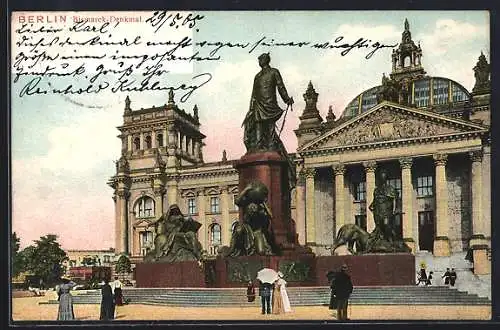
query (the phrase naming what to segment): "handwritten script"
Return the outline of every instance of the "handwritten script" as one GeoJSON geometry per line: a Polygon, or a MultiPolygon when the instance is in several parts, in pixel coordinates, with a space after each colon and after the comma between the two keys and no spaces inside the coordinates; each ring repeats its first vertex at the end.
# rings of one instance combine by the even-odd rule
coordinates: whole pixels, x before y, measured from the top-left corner
{"type": "Polygon", "coordinates": [[[98,16],[94,13],[82,13],[78,15],[52,15],[48,16],[19,14],[14,17],[12,67],[14,76],[13,83],[20,84],[19,97],[55,94],[67,95],[96,94],[106,91],[114,93],[124,92],[159,91],[172,90],[180,92],[180,101],[185,102],[199,89],[209,84],[213,77],[211,72],[195,72],[194,64],[198,62],[215,62],[222,61],[233,52],[245,52],[249,54],[269,51],[276,48],[308,48],[317,52],[332,52],[345,56],[357,50],[366,52],[364,58],[368,60],[378,51],[384,48],[394,48],[398,44],[386,44],[361,37],[355,40],[348,40],[340,35],[327,41],[295,40],[282,40],[266,35],[249,37],[245,40],[203,40],[196,36],[209,20],[206,15],[187,12],[157,11],[148,15],[122,12],[118,15],[98,16]]]}

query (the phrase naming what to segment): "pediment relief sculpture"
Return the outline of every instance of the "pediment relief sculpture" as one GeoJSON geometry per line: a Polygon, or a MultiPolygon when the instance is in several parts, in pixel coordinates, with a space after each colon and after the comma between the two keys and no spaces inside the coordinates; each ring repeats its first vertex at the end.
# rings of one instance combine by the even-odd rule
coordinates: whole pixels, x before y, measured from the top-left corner
{"type": "Polygon", "coordinates": [[[395,140],[423,137],[429,137],[464,132],[474,130],[473,128],[461,127],[457,124],[430,117],[426,118],[416,113],[405,112],[385,107],[379,109],[368,115],[342,128],[330,135],[308,147],[307,149],[330,147],[336,147],[395,140]]]}

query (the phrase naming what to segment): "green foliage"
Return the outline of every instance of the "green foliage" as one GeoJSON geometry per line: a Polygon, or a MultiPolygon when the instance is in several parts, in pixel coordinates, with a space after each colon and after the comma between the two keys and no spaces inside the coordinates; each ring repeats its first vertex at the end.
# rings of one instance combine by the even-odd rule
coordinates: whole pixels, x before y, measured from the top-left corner
{"type": "Polygon", "coordinates": [[[97,264],[97,262],[95,258],[88,256],[87,256],[83,258],[81,263],[82,263],[83,266],[93,266],[97,264]]]}
{"type": "Polygon", "coordinates": [[[131,272],[131,263],[129,258],[124,254],[122,254],[119,258],[115,266],[115,272],[116,272],[123,275],[128,274],[131,272]]]}
{"type": "Polygon", "coordinates": [[[60,278],[64,271],[62,264],[63,261],[67,259],[66,251],[62,250],[57,240],[57,236],[49,233],[48,235],[40,237],[40,239],[35,241],[35,245],[28,247],[22,251],[26,270],[41,278],[46,284],[55,284],[60,278]]]}
{"type": "Polygon", "coordinates": [[[16,232],[13,232],[11,238],[11,250],[12,272],[12,276],[16,276],[20,274],[24,269],[24,262],[22,253],[19,252],[20,246],[20,240],[17,236],[16,232]]]}

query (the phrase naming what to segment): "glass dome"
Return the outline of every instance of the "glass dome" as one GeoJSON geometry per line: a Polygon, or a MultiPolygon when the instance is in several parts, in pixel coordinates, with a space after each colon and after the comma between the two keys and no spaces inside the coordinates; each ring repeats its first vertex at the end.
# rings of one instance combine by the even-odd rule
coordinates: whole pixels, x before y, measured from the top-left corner
{"type": "MultiPolygon", "coordinates": [[[[439,77],[426,77],[421,79],[413,81],[410,86],[412,92],[410,98],[410,104],[414,104],[416,108],[429,108],[465,102],[470,99],[470,94],[464,86],[450,79],[439,77]]],[[[381,85],[366,90],[354,98],[346,107],[341,117],[349,118],[364,112],[377,105],[377,95],[382,87],[381,85]]]]}

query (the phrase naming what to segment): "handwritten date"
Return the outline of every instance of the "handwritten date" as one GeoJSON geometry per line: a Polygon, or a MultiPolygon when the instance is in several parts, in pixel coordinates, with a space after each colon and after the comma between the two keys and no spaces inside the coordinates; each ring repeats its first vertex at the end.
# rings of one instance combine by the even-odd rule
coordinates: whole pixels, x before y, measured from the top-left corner
{"type": "Polygon", "coordinates": [[[170,13],[166,11],[155,11],[153,15],[146,20],[146,23],[149,23],[152,27],[156,27],[155,33],[167,22],[168,26],[178,28],[182,26],[187,26],[191,28],[195,27],[197,21],[201,20],[205,17],[202,15],[194,15],[190,13],[186,15],[181,13],[170,13]]]}

